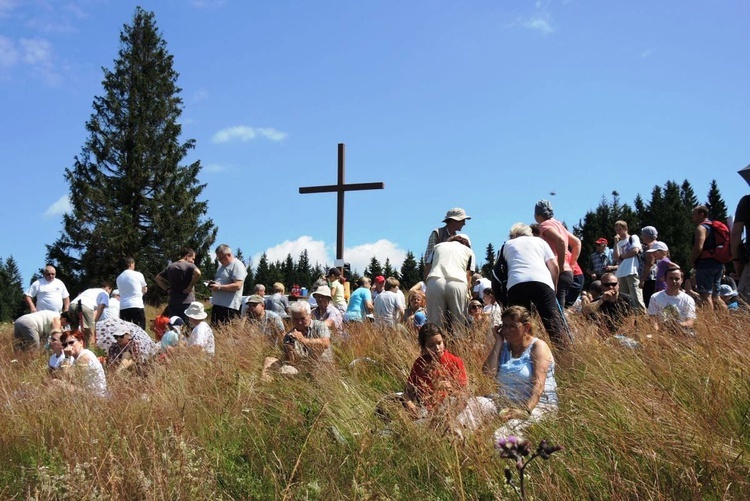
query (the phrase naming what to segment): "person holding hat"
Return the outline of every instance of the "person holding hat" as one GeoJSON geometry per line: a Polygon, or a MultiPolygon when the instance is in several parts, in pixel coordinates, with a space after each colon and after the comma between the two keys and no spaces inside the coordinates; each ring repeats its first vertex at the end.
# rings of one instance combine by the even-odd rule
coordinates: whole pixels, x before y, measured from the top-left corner
{"type": "Polygon", "coordinates": [[[332,297],[330,288],[325,284],[316,289],[313,293],[317,306],[312,312],[314,319],[324,322],[328,327],[331,332],[343,333],[343,315],[341,311],[332,305],[332,297]]]}
{"type": "Polygon", "coordinates": [[[587,272],[591,280],[591,281],[600,280],[603,274],[615,270],[616,266],[613,261],[612,254],[612,249],[608,247],[608,240],[604,236],[595,241],[596,247],[595,252],[590,255],[589,265],[587,272]]]}
{"type": "Polygon", "coordinates": [[[347,309],[347,303],[345,298],[344,285],[340,282],[341,272],[337,267],[333,267],[329,269],[326,277],[327,281],[327,285],[330,289],[334,306],[339,309],[343,314],[347,309]]]}
{"type": "Polygon", "coordinates": [[[187,340],[187,347],[197,346],[206,353],[212,356],[215,354],[215,339],[211,328],[205,320],[208,316],[205,312],[203,304],[197,301],[191,303],[184,313],[188,318],[192,330],[187,340]]]}
{"type": "Polygon", "coordinates": [[[433,261],[433,256],[434,248],[437,244],[445,242],[451,237],[456,235],[464,226],[467,220],[471,219],[463,208],[458,208],[448,210],[444,219],[445,226],[433,230],[429,236],[426,250],[424,254],[424,260],[425,268],[424,275],[425,281],[431,270],[433,261]]]}
{"type": "Polygon", "coordinates": [[[252,326],[256,328],[263,334],[267,336],[275,342],[279,340],[284,332],[284,325],[280,315],[272,311],[267,310],[265,304],[264,297],[258,294],[252,294],[247,300],[246,318],[252,326]]]}

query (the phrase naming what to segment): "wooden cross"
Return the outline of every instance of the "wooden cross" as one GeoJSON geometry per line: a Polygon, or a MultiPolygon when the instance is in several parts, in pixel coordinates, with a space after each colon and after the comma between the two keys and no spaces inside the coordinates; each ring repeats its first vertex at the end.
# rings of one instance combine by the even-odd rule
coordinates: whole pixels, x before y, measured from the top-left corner
{"type": "Polygon", "coordinates": [[[302,194],[332,192],[337,192],[337,239],[336,258],[341,264],[338,266],[343,266],[344,234],[344,196],[346,191],[356,191],[365,190],[384,189],[385,185],[381,182],[371,183],[365,183],[345,184],[345,145],[342,143],[338,143],[338,182],[334,185],[330,185],[306,187],[299,187],[299,193],[302,194]]]}

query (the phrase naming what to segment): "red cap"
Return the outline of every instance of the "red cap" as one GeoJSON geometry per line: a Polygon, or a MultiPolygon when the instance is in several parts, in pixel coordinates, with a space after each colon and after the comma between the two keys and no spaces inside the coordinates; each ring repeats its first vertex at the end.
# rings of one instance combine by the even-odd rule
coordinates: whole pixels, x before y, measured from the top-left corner
{"type": "Polygon", "coordinates": [[[384,283],[385,281],[385,277],[381,275],[379,275],[375,277],[374,282],[379,283],[384,283]]]}
{"type": "Polygon", "coordinates": [[[600,238],[594,243],[599,244],[609,245],[608,244],[608,240],[605,238],[600,238]]]}

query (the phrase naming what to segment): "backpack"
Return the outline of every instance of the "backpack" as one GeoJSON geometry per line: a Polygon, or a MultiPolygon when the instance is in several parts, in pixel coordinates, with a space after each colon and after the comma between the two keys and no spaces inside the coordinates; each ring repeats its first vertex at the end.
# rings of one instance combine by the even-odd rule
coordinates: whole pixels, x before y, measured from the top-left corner
{"type": "MultiPolygon", "coordinates": [[[[643,251],[641,251],[635,256],[637,269],[637,274],[640,278],[644,266],[643,257],[643,251]]],[[[628,241],[630,248],[634,247],[633,246],[633,235],[630,235],[628,241]]]]}
{"type": "Polygon", "coordinates": [[[504,306],[506,306],[508,302],[507,288],[508,274],[508,264],[503,254],[504,248],[504,243],[498,254],[492,271],[492,275],[491,279],[493,296],[495,297],[496,302],[504,306]]]}
{"type": "Polygon", "coordinates": [[[708,229],[708,234],[704,242],[701,254],[699,255],[699,259],[713,259],[723,264],[726,264],[732,261],[731,247],[730,242],[730,232],[728,228],[724,223],[714,220],[710,220],[702,224],[708,229]]]}

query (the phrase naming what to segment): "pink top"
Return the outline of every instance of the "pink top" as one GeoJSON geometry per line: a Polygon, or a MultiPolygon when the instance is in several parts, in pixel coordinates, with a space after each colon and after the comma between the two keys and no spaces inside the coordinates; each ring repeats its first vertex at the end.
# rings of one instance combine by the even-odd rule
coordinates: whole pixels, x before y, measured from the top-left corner
{"type": "Polygon", "coordinates": [[[568,232],[561,222],[553,218],[551,218],[539,224],[540,232],[540,237],[546,242],[547,242],[557,258],[557,249],[547,233],[548,230],[553,229],[559,234],[561,235],[565,243],[565,256],[564,269],[560,271],[572,271],[570,261],[572,256],[569,250],[569,245],[568,232]]]}

